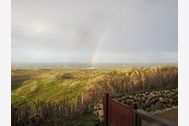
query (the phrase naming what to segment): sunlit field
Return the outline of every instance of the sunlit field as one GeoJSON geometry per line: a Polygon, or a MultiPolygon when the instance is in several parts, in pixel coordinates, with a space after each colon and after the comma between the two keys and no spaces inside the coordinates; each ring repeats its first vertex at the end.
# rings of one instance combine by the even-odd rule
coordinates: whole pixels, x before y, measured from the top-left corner
{"type": "MultiPolygon", "coordinates": [[[[164,97],[164,91],[176,96],[177,95],[178,79],[178,69],[176,65],[160,65],[162,66],[139,67],[95,68],[96,69],[82,68],[61,68],[39,69],[12,69],[12,91],[11,95],[12,103],[12,121],[17,125],[27,125],[31,123],[38,125],[63,125],[67,126],[71,125],[78,126],[85,126],[102,125],[103,120],[102,103],[102,97],[105,93],[109,93],[121,102],[130,105],[136,95],[137,101],[141,101],[139,104],[138,102],[140,108],[148,111],[154,111],[177,106],[177,97],[174,98],[172,102],[165,104],[163,103],[153,109],[145,107],[145,106],[140,99],[144,99],[140,94],[144,92],[152,92],[153,96],[158,95],[164,97]],[[126,101],[128,96],[131,101],[126,101]]],[[[143,103],[147,103],[145,99],[143,103]]]]}

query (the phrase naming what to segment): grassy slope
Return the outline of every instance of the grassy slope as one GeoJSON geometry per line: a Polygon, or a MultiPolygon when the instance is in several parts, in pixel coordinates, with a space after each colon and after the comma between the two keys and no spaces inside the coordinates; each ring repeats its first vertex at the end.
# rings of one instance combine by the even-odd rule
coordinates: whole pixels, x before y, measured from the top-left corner
{"type": "Polygon", "coordinates": [[[60,100],[65,98],[69,98],[73,99],[80,95],[82,92],[86,91],[90,88],[90,84],[94,82],[100,78],[103,74],[104,73],[108,71],[109,70],[102,70],[82,69],[57,69],[59,70],[54,69],[50,69],[48,70],[12,70],[12,103],[21,102],[26,102],[28,103],[34,100],[60,100]],[[67,73],[68,73],[74,76],[70,78],[62,78],[62,76],[67,73]]]}
{"type": "MultiPolygon", "coordinates": [[[[36,100],[44,100],[48,101],[51,100],[55,101],[57,100],[61,100],[65,98],[69,98],[73,100],[73,101],[82,93],[92,88],[98,80],[99,80],[107,73],[109,73],[113,71],[117,71],[125,73],[131,68],[123,68],[101,69],[81,69],[73,68],[71,69],[65,68],[63,69],[31,69],[25,70],[13,69],[12,72],[12,103],[18,103],[25,102],[29,103],[36,100]]],[[[152,68],[153,70],[153,67],[149,67],[152,68]]]]}

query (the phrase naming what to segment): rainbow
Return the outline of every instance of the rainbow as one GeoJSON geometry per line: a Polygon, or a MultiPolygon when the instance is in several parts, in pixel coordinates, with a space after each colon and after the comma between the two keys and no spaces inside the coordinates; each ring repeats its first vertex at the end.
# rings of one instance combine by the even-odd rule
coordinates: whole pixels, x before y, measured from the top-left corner
{"type": "Polygon", "coordinates": [[[105,28],[101,36],[100,37],[98,42],[97,43],[96,49],[95,49],[91,62],[92,65],[91,65],[93,68],[96,63],[97,58],[99,54],[99,52],[101,48],[102,44],[104,41],[106,37],[106,36],[108,33],[110,29],[115,21],[119,16],[120,15],[115,15],[109,22],[105,28]]]}

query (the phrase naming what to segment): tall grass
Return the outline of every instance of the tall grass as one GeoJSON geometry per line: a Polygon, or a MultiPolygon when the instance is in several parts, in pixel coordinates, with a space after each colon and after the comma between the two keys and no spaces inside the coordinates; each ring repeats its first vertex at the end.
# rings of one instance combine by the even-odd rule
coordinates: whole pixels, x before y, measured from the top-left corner
{"type": "Polygon", "coordinates": [[[178,81],[178,71],[177,67],[172,66],[170,67],[166,66],[162,67],[158,67],[140,68],[133,68],[130,70],[126,72],[122,72],[116,71],[111,72],[105,75],[104,76],[101,80],[97,82],[94,89],[99,92],[103,93],[107,92],[112,93],[118,93],[136,90],[152,89],[157,88],[162,88],[160,87],[166,88],[173,87],[177,87],[178,81]]]}
{"type": "Polygon", "coordinates": [[[55,101],[50,102],[42,101],[38,101],[31,103],[33,104],[28,104],[12,105],[11,107],[12,125],[15,126],[26,126],[30,125],[51,126],[53,125],[58,126],[70,126],[72,125],[72,121],[70,121],[76,119],[79,117],[88,113],[89,113],[90,104],[85,102],[85,104],[81,102],[83,101],[79,97],[76,104],[74,104],[68,99],[55,102],[55,101]]]}

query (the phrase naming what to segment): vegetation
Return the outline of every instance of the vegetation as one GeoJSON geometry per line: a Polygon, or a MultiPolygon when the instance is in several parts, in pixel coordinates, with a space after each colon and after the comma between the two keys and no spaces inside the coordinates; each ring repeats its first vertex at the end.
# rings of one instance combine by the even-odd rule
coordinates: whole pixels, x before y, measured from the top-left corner
{"type": "Polygon", "coordinates": [[[155,89],[163,87],[164,88],[173,87],[177,87],[178,81],[178,72],[176,67],[152,67],[148,68],[132,68],[129,70],[125,72],[124,70],[122,71],[114,71],[104,75],[103,79],[100,80],[96,85],[95,90],[102,92],[116,93],[140,90],[151,89],[155,89]]]}
{"type": "Polygon", "coordinates": [[[15,125],[27,125],[31,123],[43,125],[58,125],[67,126],[72,125],[76,126],[81,125],[83,126],[88,125],[95,125],[96,116],[92,115],[94,108],[101,100],[102,95],[106,92],[108,92],[114,95],[119,94],[123,94],[126,92],[132,92],[146,90],[146,89],[151,90],[163,88],[173,88],[177,87],[178,82],[178,70],[176,66],[157,66],[153,67],[120,68],[102,69],[79,69],[74,68],[54,69],[13,69],[12,72],[12,119],[15,125]],[[89,118],[84,119],[81,117],[86,117],[87,114],[89,118]]]}

